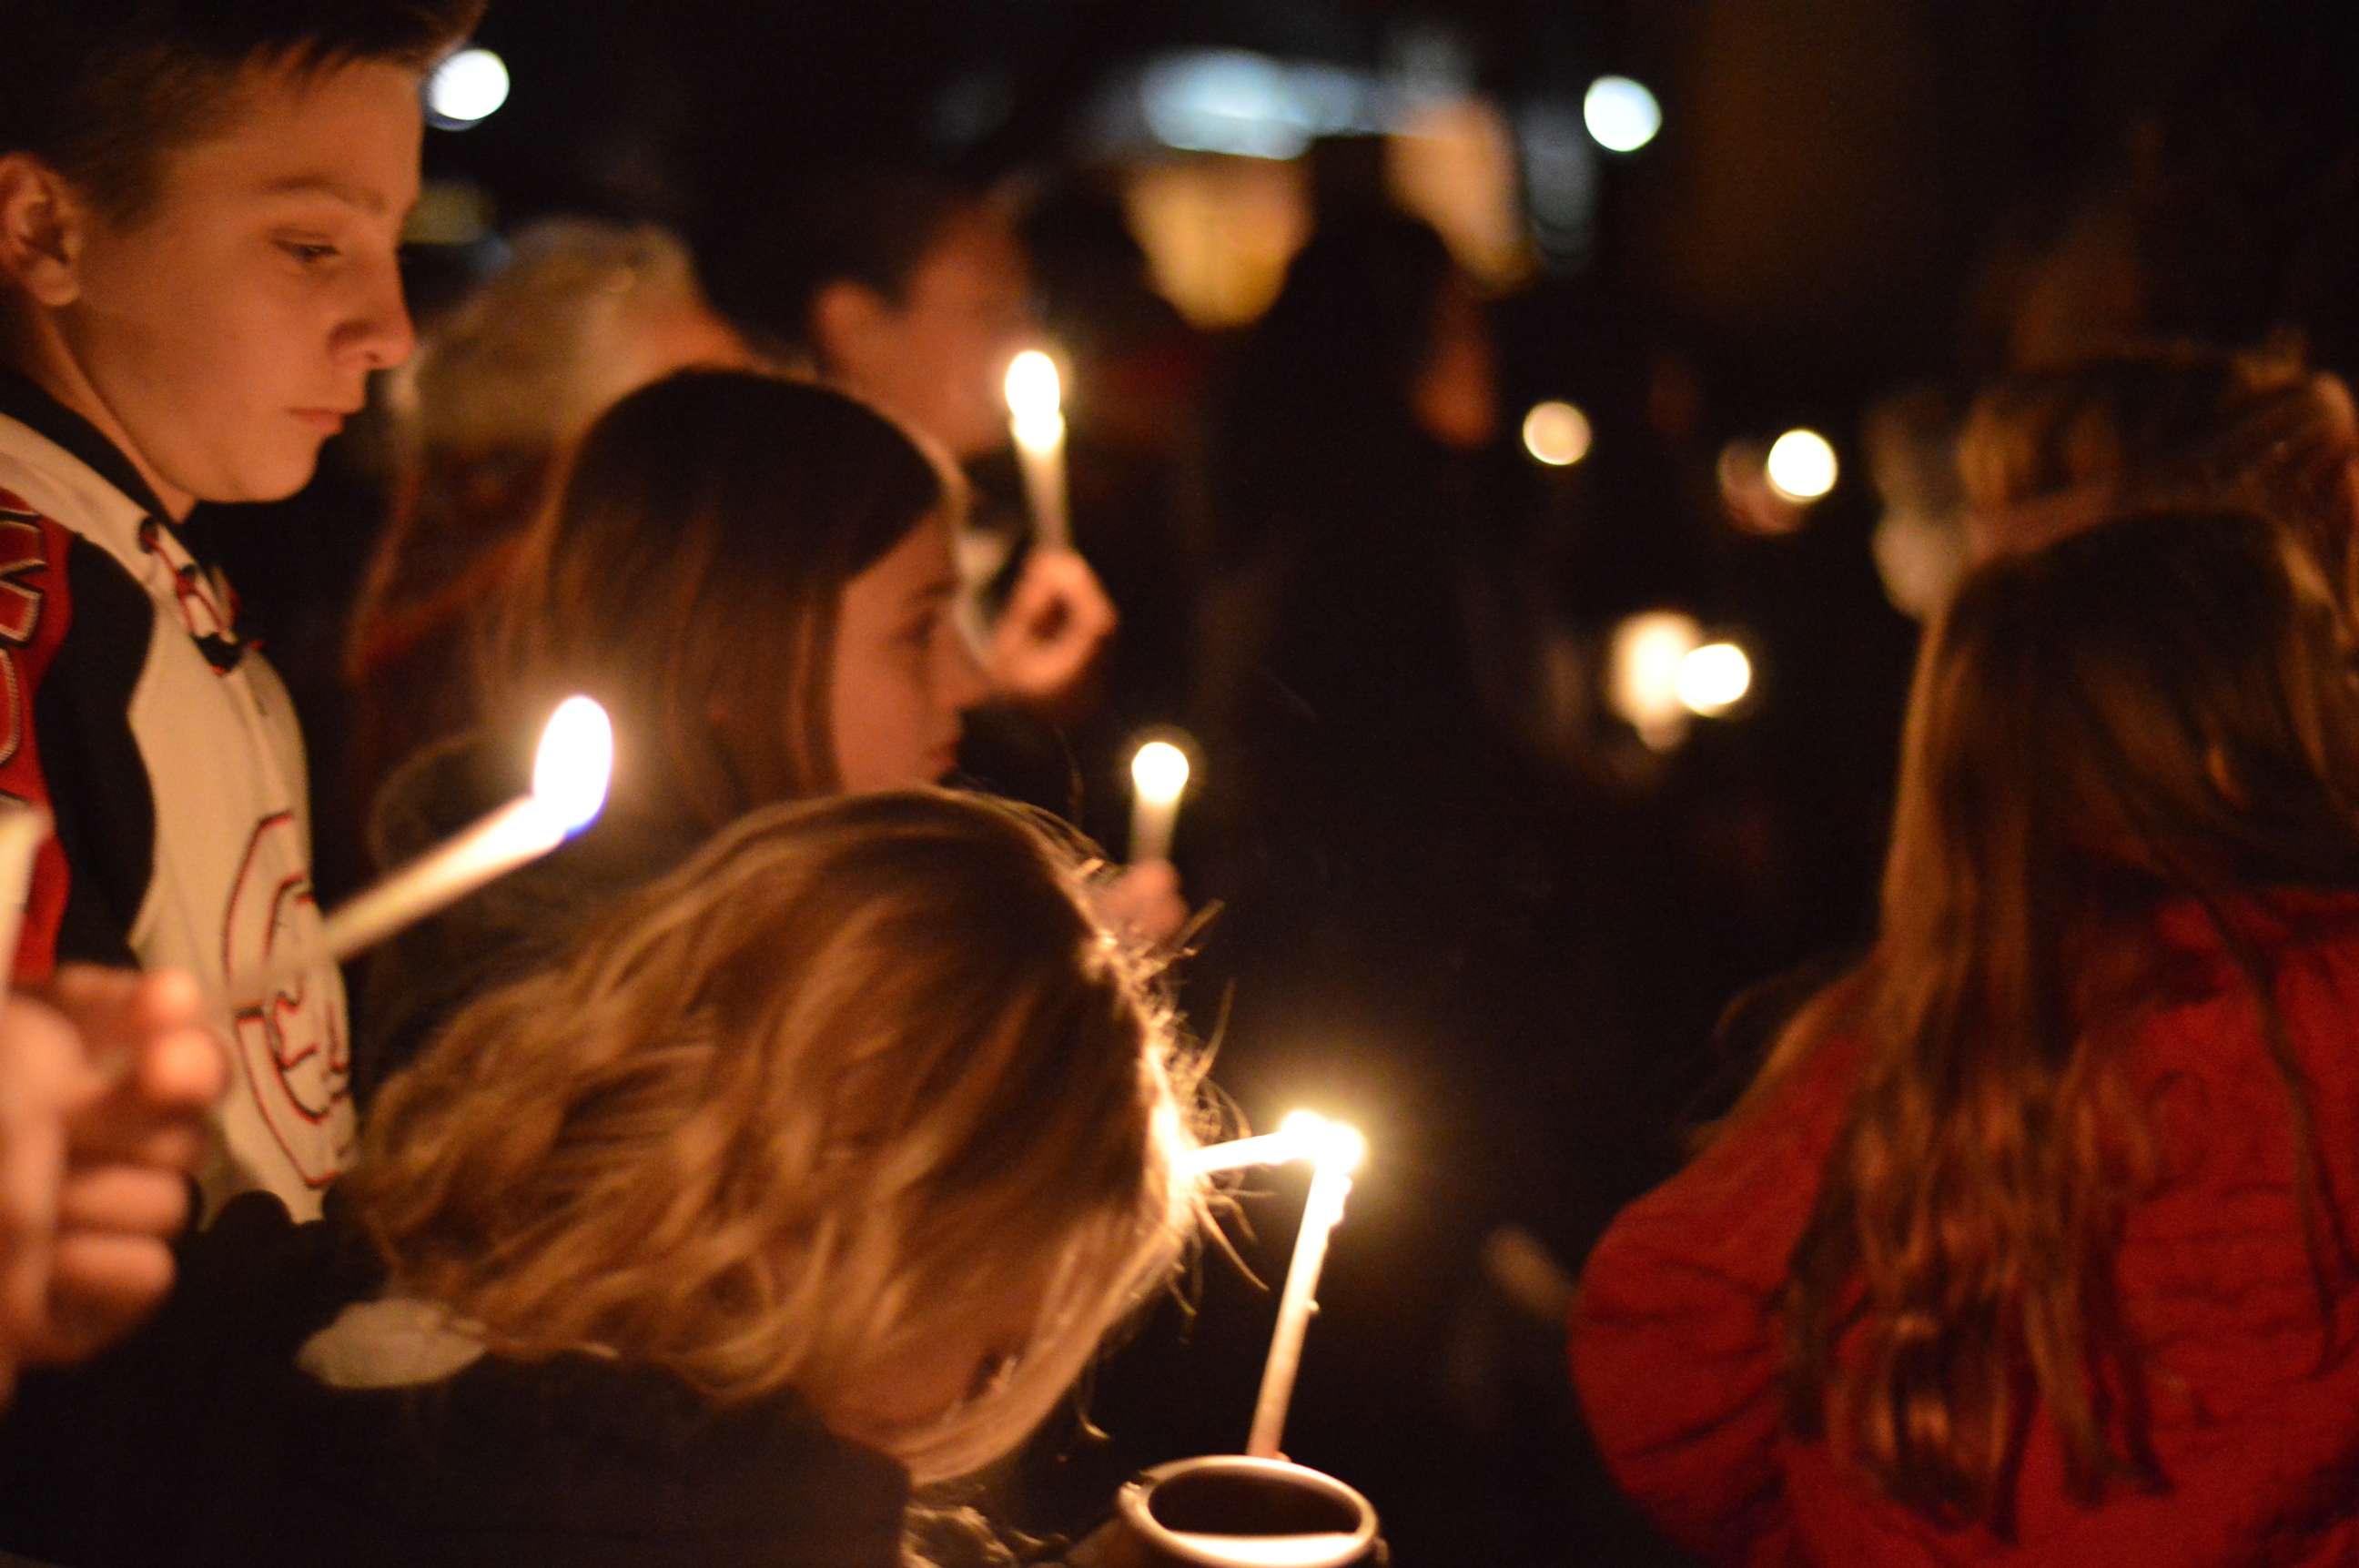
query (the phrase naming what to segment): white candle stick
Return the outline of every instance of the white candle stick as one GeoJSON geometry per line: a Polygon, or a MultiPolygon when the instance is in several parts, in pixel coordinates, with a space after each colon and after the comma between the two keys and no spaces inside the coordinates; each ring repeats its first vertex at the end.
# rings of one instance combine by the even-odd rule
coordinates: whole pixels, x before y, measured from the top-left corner
{"type": "Polygon", "coordinates": [[[1198,1175],[1209,1175],[1256,1167],[1276,1165],[1310,1157],[1312,1153],[1296,1136],[1283,1131],[1236,1139],[1198,1149],[1189,1163],[1198,1175]]]}
{"type": "Polygon", "coordinates": [[[1057,366],[1048,354],[1038,350],[1027,350],[1015,356],[1005,376],[1004,392],[1011,412],[1011,425],[1038,543],[1050,549],[1071,549],[1065,458],[1066,423],[1061,412],[1061,387],[1057,366]]]}
{"type": "Polygon", "coordinates": [[[343,961],[548,852],[593,820],[603,805],[613,760],[613,733],[603,710],[586,697],[573,697],[558,706],[545,728],[536,758],[531,792],[506,805],[346,903],[323,921],[318,935],[256,970],[231,977],[214,1002],[221,1010],[232,1013],[263,1000],[311,969],[343,961]]]}
{"type": "Polygon", "coordinates": [[[1130,833],[1129,855],[1132,864],[1169,859],[1180,801],[1190,781],[1190,764],[1185,750],[1167,740],[1151,740],[1141,746],[1133,759],[1134,805],[1130,833]]]}
{"type": "Polygon", "coordinates": [[[47,811],[25,802],[9,801],[0,805],[0,996],[11,985],[38,853],[50,833],[51,820],[47,811]]]}
{"type": "Polygon", "coordinates": [[[1280,1134],[1313,1149],[1314,1171],[1287,1279],[1281,1295],[1277,1319],[1257,1399],[1246,1452],[1252,1457],[1277,1458],[1310,1319],[1316,1310],[1316,1291],[1331,1233],[1342,1218],[1352,1179],[1365,1152],[1365,1140],[1353,1128],[1297,1111],[1281,1125],[1280,1134]]]}

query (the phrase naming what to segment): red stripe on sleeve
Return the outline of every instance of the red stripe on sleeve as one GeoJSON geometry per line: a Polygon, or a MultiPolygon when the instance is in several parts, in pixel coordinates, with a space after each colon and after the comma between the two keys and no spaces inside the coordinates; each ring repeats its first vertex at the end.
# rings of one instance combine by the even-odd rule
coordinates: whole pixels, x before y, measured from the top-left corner
{"type": "MultiPolygon", "coordinates": [[[[34,511],[18,496],[0,489],[0,792],[47,809],[52,804],[49,782],[42,768],[40,739],[32,719],[34,695],[52,668],[71,623],[71,607],[64,566],[73,538],[70,530],[34,511]]],[[[12,966],[18,982],[44,980],[56,967],[58,937],[71,884],[71,869],[55,836],[44,843],[37,857],[25,922],[12,966]]]]}

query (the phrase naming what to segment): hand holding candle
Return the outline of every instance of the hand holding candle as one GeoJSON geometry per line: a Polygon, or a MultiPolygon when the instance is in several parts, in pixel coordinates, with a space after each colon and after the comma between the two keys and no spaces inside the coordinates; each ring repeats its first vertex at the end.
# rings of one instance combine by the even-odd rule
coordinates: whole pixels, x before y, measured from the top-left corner
{"type": "Polygon", "coordinates": [[[311,969],[348,958],[551,850],[595,819],[604,800],[614,752],[612,730],[603,710],[587,697],[575,696],[560,704],[545,727],[535,763],[531,790],[352,899],[325,920],[317,937],[257,971],[233,976],[216,1002],[227,1012],[252,1006],[311,969]]]}
{"type": "Polygon", "coordinates": [[[1169,740],[1155,739],[1141,746],[1133,759],[1131,770],[1135,792],[1128,855],[1133,864],[1169,858],[1180,801],[1190,781],[1191,767],[1187,752],[1169,740]]]}
{"type": "Polygon", "coordinates": [[[1037,541],[1041,547],[1062,550],[1071,548],[1064,454],[1067,425],[1061,412],[1061,386],[1056,364],[1048,354],[1035,348],[1016,354],[1006,372],[1003,389],[1011,412],[1011,429],[1020,463],[1037,541]]]}
{"type": "Polygon", "coordinates": [[[985,639],[984,665],[995,693],[1021,703],[1053,720],[1075,717],[1084,711],[1107,645],[1120,623],[1117,610],[1086,561],[1075,551],[1038,547],[1027,553],[1008,601],[985,639]]]}

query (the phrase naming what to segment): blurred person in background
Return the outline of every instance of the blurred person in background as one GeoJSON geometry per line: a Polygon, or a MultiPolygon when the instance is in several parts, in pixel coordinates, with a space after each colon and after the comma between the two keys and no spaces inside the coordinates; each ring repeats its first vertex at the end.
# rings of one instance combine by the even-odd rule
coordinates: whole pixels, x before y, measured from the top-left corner
{"type": "MultiPolygon", "coordinates": [[[[1028,262],[1014,223],[997,201],[954,182],[902,168],[851,167],[815,171],[798,180],[750,226],[712,234],[706,247],[717,305],[767,359],[856,394],[934,442],[960,464],[989,466],[1011,446],[1004,376],[1016,353],[1038,344],[1028,262]]],[[[1098,701],[1102,657],[1115,630],[1114,608],[1090,566],[1071,549],[1033,549],[991,594],[993,619],[1037,647],[1044,674],[1051,662],[1067,668],[1065,676],[1009,695],[1030,713],[1058,724],[1083,717],[1098,701]]],[[[962,574],[980,589],[1021,544],[1022,523],[996,514],[985,519],[984,550],[967,550],[962,574]]]]}
{"type": "MultiPolygon", "coordinates": [[[[1212,521],[1212,586],[1198,619],[1197,712],[1203,735],[1243,771],[1247,796],[1232,799],[1238,819],[1310,856],[1399,837],[1368,819],[1419,818],[1412,842],[1431,833],[1438,808],[1453,820],[1478,814],[1495,784],[1495,737],[1481,708],[1469,616],[1503,532],[1480,459],[1500,426],[1495,366],[1475,289],[1430,227],[1407,216],[1370,212],[1333,220],[1294,258],[1279,298],[1253,331],[1211,404],[1206,459],[1212,521]]],[[[1440,847],[1430,856],[1410,843],[1386,855],[1388,881],[1431,859],[1438,880],[1465,887],[1470,861],[1440,847]]]]}
{"type": "Polygon", "coordinates": [[[1914,690],[1875,947],[1786,1026],[1752,1087],[1689,1169],[1624,1213],[1589,1258],[1572,1312],[1572,1372],[1590,1426],[1618,1480],[1680,1544],[1715,1562],[2224,1563],[2347,1555],[2359,1526],[2359,1262],[2352,1206],[2359,1117],[2359,704],[2347,628],[2315,562],[2267,518],[2182,510],[2104,523],[1991,561],[1972,575],[1925,641],[1914,690]]]}
{"type": "MultiPolygon", "coordinates": [[[[1301,1444],[1349,1454],[1354,1482],[1447,1529],[1425,1549],[1437,1561],[1518,1561],[1509,1541],[1549,1533],[1549,1491],[1514,1519],[1461,1506],[1470,1489],[1557,1467],[1557,1431],[1526,1424],[1504,1443],[1472,1424],[1458,1388],[1503,1369],[1501,1358],[1467,1341],[1470,1299],[1487,1291],[1480,1257],[1486,1231],[1511,1221],[1554,1238],[1600,1222],[1614,1204],[1589,1195],[1628,1159],[1632,1068],[1618,1013],[1632,994],[1603,946],[1578,935],[1599,879],[1571,837],[1577,806],[1488,704],[1485,613],[1545,594],[1510,593],[1527,559],[1514,469],[1496,450],[1501,395],[1481,296],[1431,228],[1389,211],[1337,209],[1290,265],[1280,294],[1207,396],[1204,490],[1212,505],[1212,585],[1199,615],[1192,728],[1212,762],[1190,832],[1217,851],[1190,879],[1226,901],[1215,936],[1191,968],[1196,985],[1232,987],[1225,1085],[1257,1113],[1309,1094],[1347,1094],[1354,1115],[1388,1132],[1386,1168],[1406,1174],[1354,1208],[1355,1246],[1339,1250],[1335,1290],[1381,1292],[1384,1320],[1321,1320],[1321,1358],[1306,1371],[1301,1444]],[[1431,1432],[1434,1443],[1401,1448],[1367,1440],[1368,1400],[1380,1398],[1386,1422],[1431,1432]],[[1323,1426],[1322,1407],[1353,1412],[1323,1426]]],[[[1250,1344],[1265,1319],[1210,1287],[1197,1342],[1250,1344]]],[[[1171,1386],[1201,1388],[1220,1373],[1173,1367],[1171,1386]]]]}
{"type": "MultiPolygon", "coordinates": [[[[1025,209],[1021,232],[1037,279],[1043,325],[1070,374],[1068,466],[1075,540],[1122,611],[1122,632],[1106,672],[1105,726],[1101,748],[1120,768],[1130,760],[1121,742],[1151,724],[1169,723],[1183,711],[1191,657],[1192,617],[1201,592],[1202,561],[1184,496],[1201,396],[1213,364],[1213,345],[1158,291],[1146,252],[1133,234],[1117,192],[1078,176],[1051,188],[1025,209]]],[[[1117,804],[1127,804],[1126,779],[1096,781],[1117,804]]]]}
{"type": "Polygon", "coordinates": [[[746,352],[734,332],[706,303],[686,247],[660,228],[560,218],[534,224],[516,235],[509,261],[433,326],[392,392],[402,455],[393,517],[369,565],[348,631],[343,662],[355,703],[348,796],[356,821],[389,771],[417,750],[466,728],[475,720],[472,678],[489,606],[515,568],[521,538],[550,496],[567,448],[617,398],[680,367],[743,363],[746,352]]]}
{"type": "Polygon", "coordinates": [[[707,248],[714,300],[759,351],[775,361],[841,385],[927,435],[962,463],[1000,450],[1010,441],[1002,382],[1009,360],[1036,335],[1027,256],[1011,220],[992,200],[954,183],[907,169],[848,168],[816,171],[798,180],[748,229],[716,236],[707,248]]]}

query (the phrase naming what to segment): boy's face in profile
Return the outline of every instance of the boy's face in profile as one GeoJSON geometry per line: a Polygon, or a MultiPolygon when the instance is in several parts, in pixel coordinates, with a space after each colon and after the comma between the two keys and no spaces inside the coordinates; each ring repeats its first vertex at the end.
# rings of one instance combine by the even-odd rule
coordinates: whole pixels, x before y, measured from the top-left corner
{"type": "Polygon", "coordinates": [[[158,198],[122,226],[85,208],[80,249],[71,257],[73,297],[52,311],[59,333],[76,368],[168,507],[182,513],[191,500],[251,501],[286,497],[310,481],[321,446],[363,402],[367,373],[406,359],[413,342],[397,272],[398,235],[418,191],[422,120],[415,71],[372,61],[302,75],[273,67],[249,70],[233,113],[212,136],[164,155],[158,198]]]}

